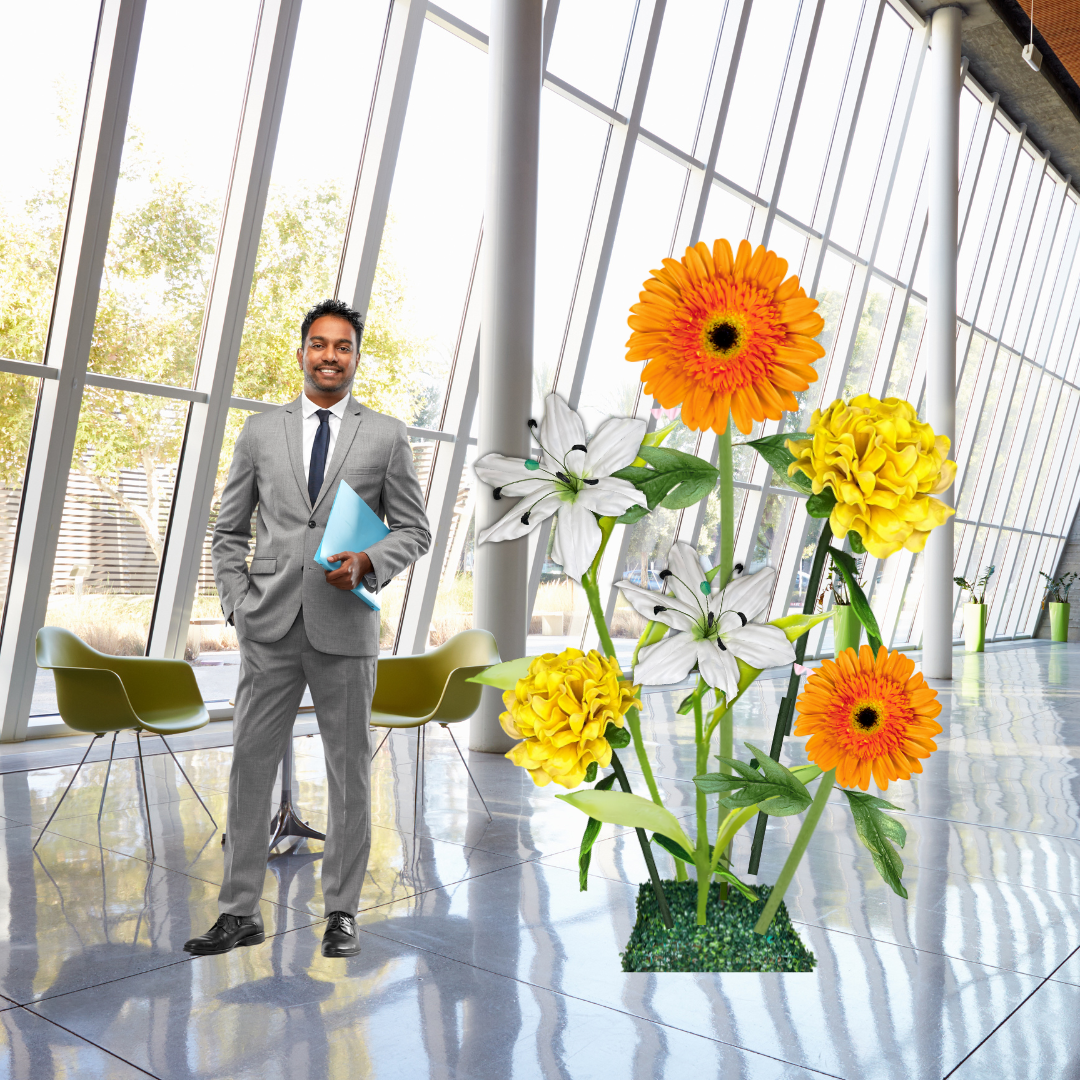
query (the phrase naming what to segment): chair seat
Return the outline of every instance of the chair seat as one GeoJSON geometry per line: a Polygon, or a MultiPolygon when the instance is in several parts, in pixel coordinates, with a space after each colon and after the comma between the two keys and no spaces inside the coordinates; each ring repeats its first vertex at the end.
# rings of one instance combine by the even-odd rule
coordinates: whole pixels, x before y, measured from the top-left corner
{"type": "Polygon", "coordinates": [[[203,727],[209,722],[209,716],[204,706],[186,706],[168,709],[147,710],[137,714],[142,727],[153,734],[164,735],[180,734],[203,727]]]}
{"type": "Polygon", "coordinates": [[[373,709],[371,713],[370,722],[371,726],[394,728],[410,728],[422,726],[431,719],[433,712],[418,716],[403,715],[378,711],[373,709]]]}

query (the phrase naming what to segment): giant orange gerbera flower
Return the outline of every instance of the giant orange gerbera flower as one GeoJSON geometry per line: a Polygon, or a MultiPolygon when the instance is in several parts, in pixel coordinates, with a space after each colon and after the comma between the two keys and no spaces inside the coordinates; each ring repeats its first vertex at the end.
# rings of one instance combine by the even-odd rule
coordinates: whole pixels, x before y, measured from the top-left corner
{"type": "Polygon", "coordinates": [[[799,716],[793,733],[811,736],[805,747],[809,759],[825,771],[835,768],[839,785],[867,790],[871,776],[883,791],[891,780],[904,779],[923,770],[919,759],[928,757],[937,747],[932,738],[943,730],[934,720],[941,710],[936,691],[927,685],[921,673],[913,675],[914,662],[902,653],[881,647],[876,658],[865,643],[858,654],[850,648],[840,653],[835,662],[827,660],[809,677],[797,703],[799,716]]]}
{"type": "Polygon", "coordinates": [[[729,413],[742,433],[750,433],[754,421],[780,418],[783,410],[798,410],[794,392],[805,390],[818,376],[810,364],[824,355],[824,349],[813,339],[824,327],[815,299],[807,297],[796,275],[784,279],[789,263],[761,245],[752,253],[748,240],[741,241],[735,258],[728,240],[717,240],[711,252],[703,241],[688,249],[682,260],[663,259],[663,269],[653,271],[628,321],[633,332],[627,344],[627,361],[648,361],[640,375],[646,390],[666,409],[682,404],[682,421],[688,428],[726,431],[729,413]]]}

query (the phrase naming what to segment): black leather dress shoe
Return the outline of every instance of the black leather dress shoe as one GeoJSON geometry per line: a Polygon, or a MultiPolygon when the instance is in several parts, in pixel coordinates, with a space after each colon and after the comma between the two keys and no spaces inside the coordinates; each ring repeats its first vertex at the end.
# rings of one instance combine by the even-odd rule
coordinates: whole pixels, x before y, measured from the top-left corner
{"type": "Polygon", "coordinates": [[[347,957],[359,954],[360,945],[354,917],[342,911],[337,911],[329,914],[322,944],[322,956],[327,957],[347,957]]]}
{"type": "Polygon", "coordinates": [[[238,916],[222,913],[211,929],[204,934],[188,940],[184,946],[184,950],[195,955],[210,955],[224,953],[238,946],[250,946],[260,944],[266,940],[260,912],[248,916],[238,916]]]}

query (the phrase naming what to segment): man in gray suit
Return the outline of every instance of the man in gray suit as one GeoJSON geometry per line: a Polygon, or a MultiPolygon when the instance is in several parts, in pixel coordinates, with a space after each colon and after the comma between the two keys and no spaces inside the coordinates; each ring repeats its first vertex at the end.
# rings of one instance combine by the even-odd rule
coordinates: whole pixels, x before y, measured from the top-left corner
{"type": "Polygon", "coordinates": [[[351,395],[363,325],[359,315],[340,301],[325,300],[304,318],[297,358],[304,375],[304,394],[286,406],[248,417],[237,441],[212,541],[214,573],[225,617],[236,626],[241,660],[234,721],[234,751],[230,780],[224,881],[219,895],[220,918],[208,932],[187,942],[184,949],[199,956],[262,943],[265,937],[259,906],[266,868],[272,787],[306,686],[310,687],[324,747],[328,793],[328,825],[322,865],[322,884],[327,922],[322,949],[325,956],[352,956],[360,950],[355,920],[370,847],[369,722],[380,637],[380,615],[351,592],[361,580],[376,592],[429,549],[430,533],[404,423],[365,407],[351,395]],[[314,560],[340,480],[350,485],[391,528],[388,535],[365,551],[333,554],[339,568],[324,572],[314,560]],[[256,547],[248,567],[252,515],[257,511],[256,547]]]}

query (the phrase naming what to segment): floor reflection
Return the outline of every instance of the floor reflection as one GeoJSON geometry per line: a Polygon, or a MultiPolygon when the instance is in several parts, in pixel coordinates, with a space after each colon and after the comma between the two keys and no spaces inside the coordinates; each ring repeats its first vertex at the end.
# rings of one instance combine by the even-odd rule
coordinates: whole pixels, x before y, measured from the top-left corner
{"type": "MultiPolygon", "coordinates": [[[[74,766],[0,775],[0,1076],[135,1076],[312,1080],[328,1077],[589,1078],[611,1074],[635,1078],[945,1077],[1072,1075],[1080,1071],[1080,1044],[1072,1022],[1080,992],[1080,648],[1026,642],[957,658],[955,682],[941,689],[945,732],[923,775],[896,791],[909,837],[903,852],[909,899],[902,902],[881,882],[840,798],[833,800],[789,894],[789,908],[819,966],[808,975],[623,975],[618,958],[634,923],[637,888],[647,875],[632,831],[606,827],[594,849],[588,891],[578,889],[577,854],[583,819],[498,756],[470,754],[470,765],[492,812],[490,822],[448,740],[435,730],[428,740],[425,798],[414,810],[415,738],[395,732],[373,763],[373,843],[362,907],[363,952],[350,960],[326,960],[320,953],[322,844],[306,840],[269,859],[262,898],[267,944],[218,957],[189,958],[181,944],[214,921],[222,864],[220,838],[168,757],[148,758],[147,793],[158,859],[151,861],[137,770],[131,760],[116,761],[103,815],[97,815],[104,762],[89,762],[35,852],[32,845],[74,766]]],[[[643,730],[665,800],[677,815],[694,811],[692,721],[675,714],[680,694],[649,694],[643,730]]],[[[296,739],[295,804],[314,827],[326,827],[323,752],[317,737],[296,739]]],[[[218,748],[183,752],[180,760],[213,813],[223,821],[231,750],[218,748]]],[[[782,687],[765,681],[738,706],[737,739],[767,741],[782,687]]],[[[770,819],[761,879],[775,877],[798,828],[793,819],[770,819]]],[[[801,761],[801,742],[792,740],[788,757],[801,761]]],[[[741,838],[735,858],[745,864],[749,848],[741,838]]]]}

